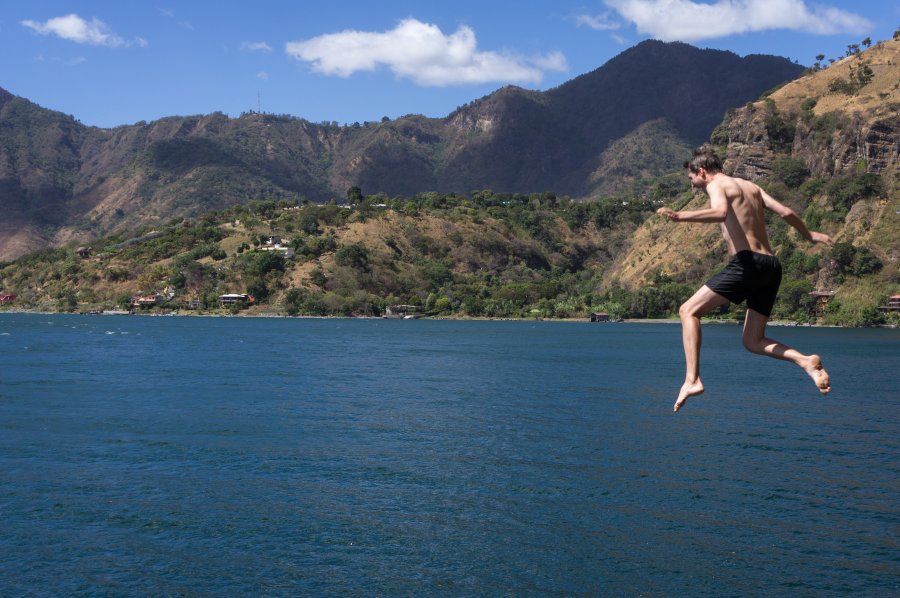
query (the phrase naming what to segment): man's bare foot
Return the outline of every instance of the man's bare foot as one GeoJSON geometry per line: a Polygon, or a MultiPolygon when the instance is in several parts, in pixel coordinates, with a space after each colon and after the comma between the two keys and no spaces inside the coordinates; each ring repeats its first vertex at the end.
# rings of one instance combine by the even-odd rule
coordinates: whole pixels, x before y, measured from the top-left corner
{"type": "Polygon", "coordinates": [[[673,411],[676,412],[682,408],[688,397],[698,395],[704,393],[704,387],[701,380],[698,378],[694,383],[685,382],[681,389],[678,397],[674,405],[673,411]]]}
{"type": "Polygon", "coordinates": [[[828,374],[823,368],[820,357],[817,355],[811,355],[807,363],[804,368],[808,375],[812,378],[820,392],[824,395],[830,393],[830,379],[828,374]]]}

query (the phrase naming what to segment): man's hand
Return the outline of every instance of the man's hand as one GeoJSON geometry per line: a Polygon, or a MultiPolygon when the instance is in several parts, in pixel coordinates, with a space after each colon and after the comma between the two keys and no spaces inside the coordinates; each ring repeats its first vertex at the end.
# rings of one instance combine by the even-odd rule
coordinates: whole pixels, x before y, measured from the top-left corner
{"type": "Polygon", "coordinates": [[[810,233],[810,240],[815,243],[821,243],[829,245],[833,245],[834,242],[831,237],[823,233],[812,231],[810,233]]]}
{"type": "Polygon", "coordinates": [[[677,221],[677,213],[670,209],[671,208],[664,207],[657,209],[657,214],[667,218],[673,221],[677,221]]]}

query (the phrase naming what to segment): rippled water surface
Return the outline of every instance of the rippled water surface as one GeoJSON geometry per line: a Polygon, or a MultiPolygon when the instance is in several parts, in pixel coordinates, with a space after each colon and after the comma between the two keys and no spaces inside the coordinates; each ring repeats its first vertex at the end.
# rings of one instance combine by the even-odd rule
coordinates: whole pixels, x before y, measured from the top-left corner
{"type": "Polygon", "coordinates": [[[824,400],[799,368],[743,352],[738,326],[704,325],[704,380],[708,391],[674,416],[670,410],[683,375],[679,326],[662,324],[120,317],[6,314],[0,316],[0,595],[290,596],[299,595],[727,595],[885,596],[900,593],[900,330],[774,328],[770,335],[823,357],[835,390],[824,400]]]}

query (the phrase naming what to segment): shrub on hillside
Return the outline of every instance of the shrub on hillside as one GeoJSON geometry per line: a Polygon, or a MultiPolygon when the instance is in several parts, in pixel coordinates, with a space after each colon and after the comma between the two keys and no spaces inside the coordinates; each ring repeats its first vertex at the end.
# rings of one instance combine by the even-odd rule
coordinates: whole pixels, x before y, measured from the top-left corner
{"type": "Polygon", "coordinates": [[[854,204],[861,200],[883,195],[885,188],[881,177],[875,173],[866,173],[858,176],[844,177],[836,177],[829,182],[825,189],[831,205],[836,212],[842,215],[846,215],[854,204]]]}
{"type": "Polygon", "coordinates": [[[772,161],[771,166],[773,176],[791,188],[799,188],[809,177],[810,173],[803,161],[795,158],[780,158],[772,161]]]}
{"type": "Polygon", "coordinates": [[[830,256],[840,273],[856,276],[861,276],[877,272],[882,269],[883,264],[879,258],[867,247],[863,246],[857,247],[845,242],[839,242],[834,244],[830,252],[830,256]]]}

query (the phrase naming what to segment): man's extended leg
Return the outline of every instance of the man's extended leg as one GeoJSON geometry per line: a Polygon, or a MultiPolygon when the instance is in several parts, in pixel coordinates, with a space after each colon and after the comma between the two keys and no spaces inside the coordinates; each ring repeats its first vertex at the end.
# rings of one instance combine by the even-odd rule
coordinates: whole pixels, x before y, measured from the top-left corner
{"type": "Polygon", "coordinates": [[[747,309],[742,340],[746,349],[754,353],[792,362],[804,369],[813,380],[820,392],[824,395],[830,391],[830,385],[829,376],[822,366],[820,357],[816,355],[805,355],[792,348],[765,336],[765,330],[769,318],[752,309],[747,309]]]}
{"type": "Polygon", "coordinates": [[[682,327],[682,332],[686,366],[685,382],[674,405],[673,409],[676,413],[683,405],[688,397],[701,394],[704,390],[700,377],[699,362],[702,339],[700,316],[704,315],[716,308],[728,303],[728,299],[712,291],[708,286],[704,285],[689,299],[680,307],[679,311],[682,327]]]}

